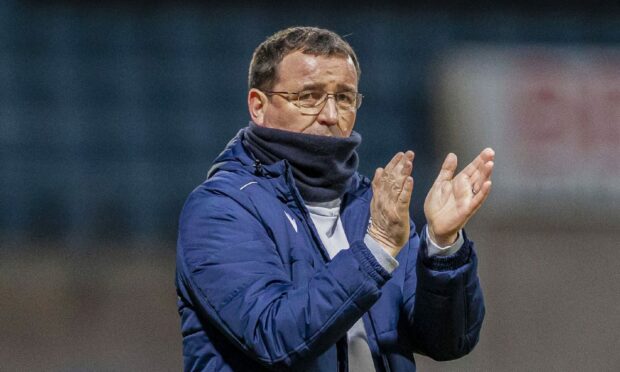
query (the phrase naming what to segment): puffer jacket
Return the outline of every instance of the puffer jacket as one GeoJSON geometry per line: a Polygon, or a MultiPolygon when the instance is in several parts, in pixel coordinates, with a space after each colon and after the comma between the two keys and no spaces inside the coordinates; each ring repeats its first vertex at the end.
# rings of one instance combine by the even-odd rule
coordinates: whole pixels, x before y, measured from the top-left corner
{"type": "Polygon", "coordinates": [[[470,352],[477,342],[484,315],[484,303],[476,271],[477,261],[472,242],[465,237],[465,244],[456,254],[446,257],[428,257],[424,237],[419,237],[412,222],[410,240],[397,257],[400,265],[391,275],[381,267],[363,242],[370,215],[369,208],[372,192],[369,179],[356,174],[341,203],[341,218],[350,246],[330,260],[296,187],[287,160],[266,166],[254,160],[242,145],[243,128],[215,161],[206,181],[190,194],[182,211],[179,224],[176,283],[183,342],[184,367],[186,371],[251,371],[274,370],[315,371],[348,371],[346,331],[362,316],[376,370],[381,371],[415,371],[414,351],[440,361],[458,358],[470,352]]]}

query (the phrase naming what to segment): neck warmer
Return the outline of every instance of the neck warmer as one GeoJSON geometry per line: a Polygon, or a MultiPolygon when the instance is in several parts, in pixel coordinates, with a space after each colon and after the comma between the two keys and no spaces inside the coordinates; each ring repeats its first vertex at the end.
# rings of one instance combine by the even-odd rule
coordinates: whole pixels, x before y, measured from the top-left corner
{"type": "Polygon", "coordinates": [[[270,165],[285,158],[291,166],[296,185],[303,199],[307,202],[322,202],[334,200],[342,197],[350,183],[358,165],[358,156],[355,150],[361,142],[361,135],[354,131],[348,138],[313,135],[262,127],[250,122],[249,127],[243,132],[243,145],[263,164],[270,165]]]}

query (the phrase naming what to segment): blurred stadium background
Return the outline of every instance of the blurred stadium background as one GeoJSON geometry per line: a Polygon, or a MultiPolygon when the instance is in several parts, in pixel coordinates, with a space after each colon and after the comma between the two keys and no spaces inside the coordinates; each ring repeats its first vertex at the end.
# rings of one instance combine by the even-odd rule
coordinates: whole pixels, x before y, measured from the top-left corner
{"type": "Polygon", "coordinates": [[[418,357],[420,371],[616,371],[620,369],[620,232],[620,7],[617,2],[543,2],[423,1],[412,4],[360,2],[335,5],[325,1],[276,7],[269,3],[174,1],[139,2],[21,1],[0,1],[0,348],[0,370],[99,371],[181,370],[181,346],[173,280],[177,218],[187,194],[204,179],[210,163],[234,133],[247,124],[246,91],[247,68],[255,45],[277,30],[295,24],[325,26],[345,36],[357,51],[363,69],[360,91],[366,96],[355,127],[363,136],[361,170],[369,175],[399,150],[414,149],[416,156],[413,211],[418,227],[423,226],[422,201],[446,152],[455,150],[463,162],[485,146],[493,146],[498,154],[493,195],[467,229],[479,246],[480,272],[487,301],[487,317],[479,346],[468,357],[444,364],[418,357]]]}

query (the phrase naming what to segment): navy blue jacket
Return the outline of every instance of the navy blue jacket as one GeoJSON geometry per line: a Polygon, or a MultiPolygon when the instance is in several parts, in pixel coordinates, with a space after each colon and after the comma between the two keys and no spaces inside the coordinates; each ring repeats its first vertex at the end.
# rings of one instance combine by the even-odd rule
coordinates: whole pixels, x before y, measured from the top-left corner
{"type": "Polygon", "coordinates": [[[347,371],[346,332],[359,318],[363,319],[377,371],[415,371],[414,351],[438,360],[454,359],[467,354],[477,342],[484,315],[483,298],[476,271],[477,261],[472,242],[465,237],[465,244],[454,256],[429,258],[426,253],[425,238],[417,236],[412,222],[410,240],[397,257],[400,265],[391,275],[380,266],[363,242],[369,219],[369,205],[372,195],[369,179],[356,174],[341,204],[341,217],[350,246],[330,260],[296,187],[287,160],[268,166],[255,162],[240,142],[242,130],[219,156],[206,181],[191,193],[181,213],[178,239],[176,284],[182,327],[184,364],[187,371],[251,371],[274,370],[317,371],[347,371]]]}

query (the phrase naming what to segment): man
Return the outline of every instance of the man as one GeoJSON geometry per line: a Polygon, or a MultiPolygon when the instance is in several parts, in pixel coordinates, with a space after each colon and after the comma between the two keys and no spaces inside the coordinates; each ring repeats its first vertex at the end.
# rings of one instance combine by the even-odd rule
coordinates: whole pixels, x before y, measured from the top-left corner
{"type": "Polygon", "coordinates": [[[409,204],[413,186],[412,172],[414,153],[399,153],[370,180],[356,173],[358,159],[355,150],[362,138],[353,129],[362,97],[357,90],[360,71],[357,58],[351,46],[330,30],[298,26],[275,33],[256,49],[250,66],[248,103],[251,119],[249,127],[242,129],[215,161],[206,181],[191,193],[181,213],[177,254],[177,285],[179,312],[181,316],[185,370],[196,371],[256,371],[273,369],[303,371],[415,371],[414,351],[442,361],[466,355],[477,342],[484,314],[483,300],[476,272],[476,255],[462,228],[489,195],[494,152],[487,148],[456,177],[457,156],[449,154],[423,205],[428,224],[419,238],[409,217],[409,204]]]}

